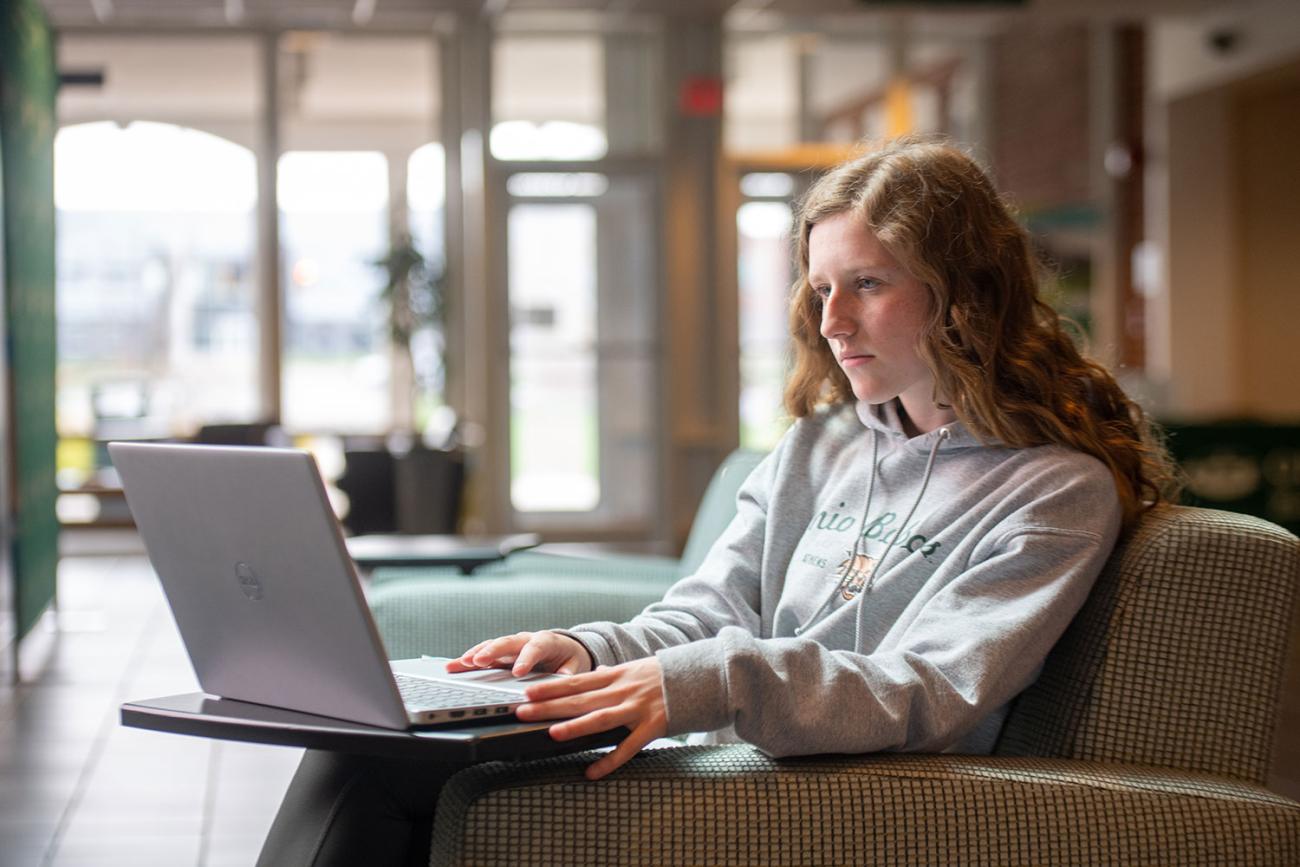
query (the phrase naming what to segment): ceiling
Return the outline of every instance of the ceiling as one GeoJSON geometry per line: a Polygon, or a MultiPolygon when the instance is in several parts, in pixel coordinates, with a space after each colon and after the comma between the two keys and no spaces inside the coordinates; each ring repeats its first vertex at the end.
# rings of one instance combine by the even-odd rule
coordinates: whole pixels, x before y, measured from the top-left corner
{"type": "Polygon", "coordinates": [[[1020,3],[992,0],[929,2],[922,0],[712,0],[42,0],[53,24],[59,28],[89,28],[105,30],[223,28],[408,30],[438,27],[455,12],[490,15],[569,12],[621,17],[654,14],[707,16],[727,13],[730,23],[781,30],[817,17],[859,21],[903,14],[956,22],[973,19],[988,21],[1012,14],[1096,19],[1119,18],[1131,19],[1166,14],[1192,14],[1251,4],[1251,0],[1091,0],[1026,0],[1020,3]]]}

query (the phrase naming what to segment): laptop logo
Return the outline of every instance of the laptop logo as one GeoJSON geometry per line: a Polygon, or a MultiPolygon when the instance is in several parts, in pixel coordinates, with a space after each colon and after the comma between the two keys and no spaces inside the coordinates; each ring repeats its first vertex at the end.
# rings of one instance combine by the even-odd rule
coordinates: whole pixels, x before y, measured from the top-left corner
{"type": "Polygon", "coordinates": [[[260,580],[247,563],[241,561],[235,564],[235,573],[242,593],[250,600],[256,601],[263,599],[263,588],[260,580]]]}

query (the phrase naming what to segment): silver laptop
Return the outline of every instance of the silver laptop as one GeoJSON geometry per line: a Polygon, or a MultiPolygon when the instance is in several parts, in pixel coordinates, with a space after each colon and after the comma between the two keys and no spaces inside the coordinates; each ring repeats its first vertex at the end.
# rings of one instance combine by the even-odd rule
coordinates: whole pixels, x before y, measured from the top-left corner
{"type": "Polygon", "coordinates": [[[152,564],[159,578],[204,693],[395,729],[508,715],[523,702],[524,686],[561,675],[540,674],[517,678],[502,670],[447,674],[443,658],[388,660],[313,457],[305,451],[272,448],[110,443],[109,451],[152,564]]]}

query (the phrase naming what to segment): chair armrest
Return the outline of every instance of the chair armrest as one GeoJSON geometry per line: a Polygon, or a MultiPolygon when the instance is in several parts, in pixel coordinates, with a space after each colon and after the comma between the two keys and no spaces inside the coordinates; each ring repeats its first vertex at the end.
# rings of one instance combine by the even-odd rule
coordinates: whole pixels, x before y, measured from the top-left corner
{"type": "Polygon", "coordinates": [[[627,579],[600,581],[543,575],[496,575],[478,574],[471,576],[444,576],[440,581],[411,578],[387,580],[372,587],[367,599],[390,658],[408,658],[426,654],[437,656],[457,656],[481,640],[522,631],[561,628],[595,620],[626,621],[640,612],[645,606],[661,598],[667,585],[663,581],[627,579]]]}
{"type": "Polygon", "coordinates": [[[434,821],[432,865],[493,864],[950,864],[1300,864],[1300,805],[1248,782],[1159,768],[1049,759],[890,754],[777,761],[743,746],[649,750],[605,780],[589,784],[580,775],[592,753],[524,764],[490,763],[460,772],[443,789],[434,821]]]}
{"type": "MultiPolygon", "coordinates": [[[[582,557],[531,550],[523,550],[509,555],[505,559],[489,563],[474,570],[474,577],[511,577],[525,580],[540,576],[606,581],[658,581],[665,590],[678,578],[680,569],[678,561],[672,558],[643,555],[603,554],[597,557],[582,557]]],[[[442,579],[461,576],[457,569],[433,567],[384,566],[372,572],[372,585],[392,580],[417,579],[442,579]]]]}

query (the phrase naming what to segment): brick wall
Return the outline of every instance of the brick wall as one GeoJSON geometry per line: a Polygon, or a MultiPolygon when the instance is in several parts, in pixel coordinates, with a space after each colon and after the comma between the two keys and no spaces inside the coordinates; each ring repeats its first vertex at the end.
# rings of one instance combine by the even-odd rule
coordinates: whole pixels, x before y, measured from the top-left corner
{"type": "Polygon", "coordinates": [[[997,183],[1023,210],[1032,211],[1089,202],[1089,36],[1086,26],[1028,22],[1014,26],[993,39],[991,57],[992,134],[991,151],[997,183]]]}

